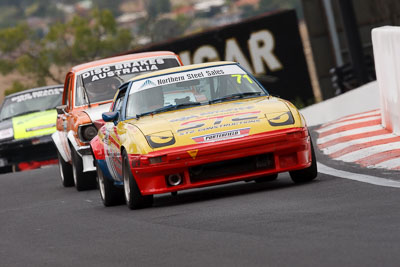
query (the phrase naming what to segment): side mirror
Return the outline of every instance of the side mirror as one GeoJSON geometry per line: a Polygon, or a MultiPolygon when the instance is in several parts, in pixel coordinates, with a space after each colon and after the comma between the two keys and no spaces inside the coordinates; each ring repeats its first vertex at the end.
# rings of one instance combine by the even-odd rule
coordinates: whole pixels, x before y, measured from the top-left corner
{"type": "Polygon", "coordinates": [[[60,115],[65,113],[65,109],[67,108],[67,105],[61,105],[56,107],[57,113],[58,114],[60,115]]]}
{"type": "Polygon", "coordinates": [[[118,120],[119,114],[118,110],[113,112],[108,112],[102,113],[102,117],[105,122],[113,122],[117,120],[118,120]]]}

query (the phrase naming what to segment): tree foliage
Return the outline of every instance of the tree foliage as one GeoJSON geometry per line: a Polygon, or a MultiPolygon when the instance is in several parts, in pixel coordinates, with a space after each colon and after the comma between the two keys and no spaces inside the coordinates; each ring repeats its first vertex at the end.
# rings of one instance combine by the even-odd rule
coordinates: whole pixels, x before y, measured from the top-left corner
{"type": "MultiPolygon", "coordinates": [[[[66,68],[78,64],[109,56],[125,51],[129,49],[132,41],[132,37],[130,31],[126,29],[119,29],[111,12],[107,10],[94,9],[90,17],[76,16],[67,23],[56,23],[51,26],[48,33],[43,38],[39,38],[37,34],[25,24],[21,24],[17,26],[0,30],[0,73],[5,74],[16,71],[23,75],[30,77],[34,82],[33,86],[44,86],[48,81],[54,83],[63,83],[65,75],[66,68]]],[[[24,86],[17,84],[20,89],[24,86]]]]}
{"type": "Polygon", "coordinates": [[[299,17],[303,17],[302,9],[301,4],[301,0],[260,0],[259,5],[259,13],[266,12],[281,9],[288,9],[295,8],[299,17]]]}
{"type": "Polygon", "coordinates": [[[8,89],[6,89],[4,93],[5,95],[5,96],[21,91],[28,89],[28,87],[20,82],[21,81],[13,81],[12,87],[8,89]]]}
{"type": "Polygon", "coordinates": [[[59,20],[63,18],[64,14],[56,7],[56,1],[48,0],[33,1],[31,0],[0,0],[0,28],[15,26],[19,22],[26,20],[28,18],[33,17],[50,18],[55,20],[59,20]]]}
{"type": "Polygon", "coordinates": [[[171,5],[170,0],[148,0],[147,3],[146,7],[149,19],[153,21],[157,18],[157,16],[163,13],[167,13],[171,11],[171,5]]]}
{"type": "Polygon", "coordinates": [[[107,9],[111,11],[115,16],[117,16],[121,14],[121,10],[119,8],[120,4],[124,1],[122,0],[111,0],[113,1],[107,0],[95,0],[97,1],[93,1],[95,6],[101,9],[107,9]]]}
{"type": "Polygon", "coordinates": [[[165,18],[157,21],[154,25],[151,38],[153,42],[159,42],[164,41],[170,38],[173,38],[179,36],[183,34],[183,29],[179,23],[175,20],[165,18]]]}

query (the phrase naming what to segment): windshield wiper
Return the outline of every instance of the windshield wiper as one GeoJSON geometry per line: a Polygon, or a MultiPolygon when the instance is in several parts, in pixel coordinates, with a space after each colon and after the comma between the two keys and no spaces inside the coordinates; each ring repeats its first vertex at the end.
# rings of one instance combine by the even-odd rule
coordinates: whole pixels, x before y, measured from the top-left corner
{"type": "Polygon", "coordinates": [[[80,84],[84,91],[84,95],[87,97],[85,97],[88,103],[88,107],[92,106],[91,105],[88,93],[86,88],[83,82],[83,79],[81,74],[80,79],[80,83],[82,84],[80,84]]]}
{"type": "Polygon", "coordinates": [[[246,92],[242,93],[238,93],[229,95],[216,99],[211,100],[210,99],[209,104],[212,104],[218,102],[223,102],[225,100],[232,100],[242,98],[244,98],[248,96],[257,96],[261,95],[262,92],[246,92]]]}
{"type": "Polygon", "coordinates": [[[136,115],[136,118],[140,118],[140,117],[148,115],[153,114],[159,113],[172,110],[176,110],[185,107],[201,105],[201,103],[199,102],[187,102],[189,103],[185,103],[174,105],[169,105],[155,110],[139,114],[136,115]]]}

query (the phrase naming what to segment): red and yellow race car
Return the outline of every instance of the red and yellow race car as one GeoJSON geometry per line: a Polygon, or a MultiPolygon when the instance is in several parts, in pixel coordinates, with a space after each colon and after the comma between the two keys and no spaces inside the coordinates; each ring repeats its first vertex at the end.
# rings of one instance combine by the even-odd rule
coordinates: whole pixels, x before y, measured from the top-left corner
{"type": "Polygon", "coordinates": [[[138,76],[121,86],[116,95],[110,111],[102,114],[103,119],[106,123],[91,142],[92,152],[95,156],[101,198],[106,207],[126,202],[129,208],[134,209],[152,206],[153,195],[243,180],[266,181],[276,179],[279,172],[289,172],[293,182],[301,183],[310,181],[317,177],[317,167],[312,142],[304,118],[290,102],[271,96],[250,73],[234,62],[214,62],[168,69],[138,76]]]}

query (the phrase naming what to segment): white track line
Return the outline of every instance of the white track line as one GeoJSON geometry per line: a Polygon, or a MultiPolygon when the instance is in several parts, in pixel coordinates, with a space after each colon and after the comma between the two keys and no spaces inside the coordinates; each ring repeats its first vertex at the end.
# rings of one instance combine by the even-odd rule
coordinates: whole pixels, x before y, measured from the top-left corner
{"type": "Polygon", "coordinates": [[[333,134],[320,138],[317,139],[317,143],[320,144],[330,141],[343,136],[347,136],[357,134],[380,130],[384,129],[384,127],[380,124],[378,125],[376,125],[358,128],[350,130],[337,133],[333,134]]]}
{"type": "Polygon", "coordinates": [[[348,153],[339,157],[335,158],[337,160],[341,160],[347,162],[353,162],[368,156],[379,153],[392,150],[400,147],[400,142],[393,142],[386,144],[378,145],[362,149],[348,153]]]}
{"type": "Polygon", "coordinates": [[[398,135],[390,134],[384,134],[380,135],[362,138],[340,143],[327,147],[323,149],[322,150],[324,154],[328,154],[328,155],[336,152],[352,145],[361,144],[370,142],[378,140],[382,140],[384,139],[396,137],[398,135]]]}
{"type": "Polygon", "coordinates": [[[372,166],[371,167],[379,168],[392,169],[400,166],[400,158],[394,158],[387,160],[372,166]]]}
{"type": "Polygon", "coordinates": [[[376,120],[382,118],[379,116],[373,116],[375,117],[371,117],[354,120],[341,122],[342,123],[335,123],[331,125],[321,128],[316,131],[319,133],[323,133],[328,131],[339,127],[353,124],[363,122],[371,121],[376,120]]]}
{"type": "Polygon", "coordinates": [[[338,170],[327,166],[318,162],[317,164],[318,168],[318,172],[326,174],[340,178],[348,179],[375,185],[389,187],[400,188],[400,182],[388,179],[373,176],[354,173],[338,170]]]}

